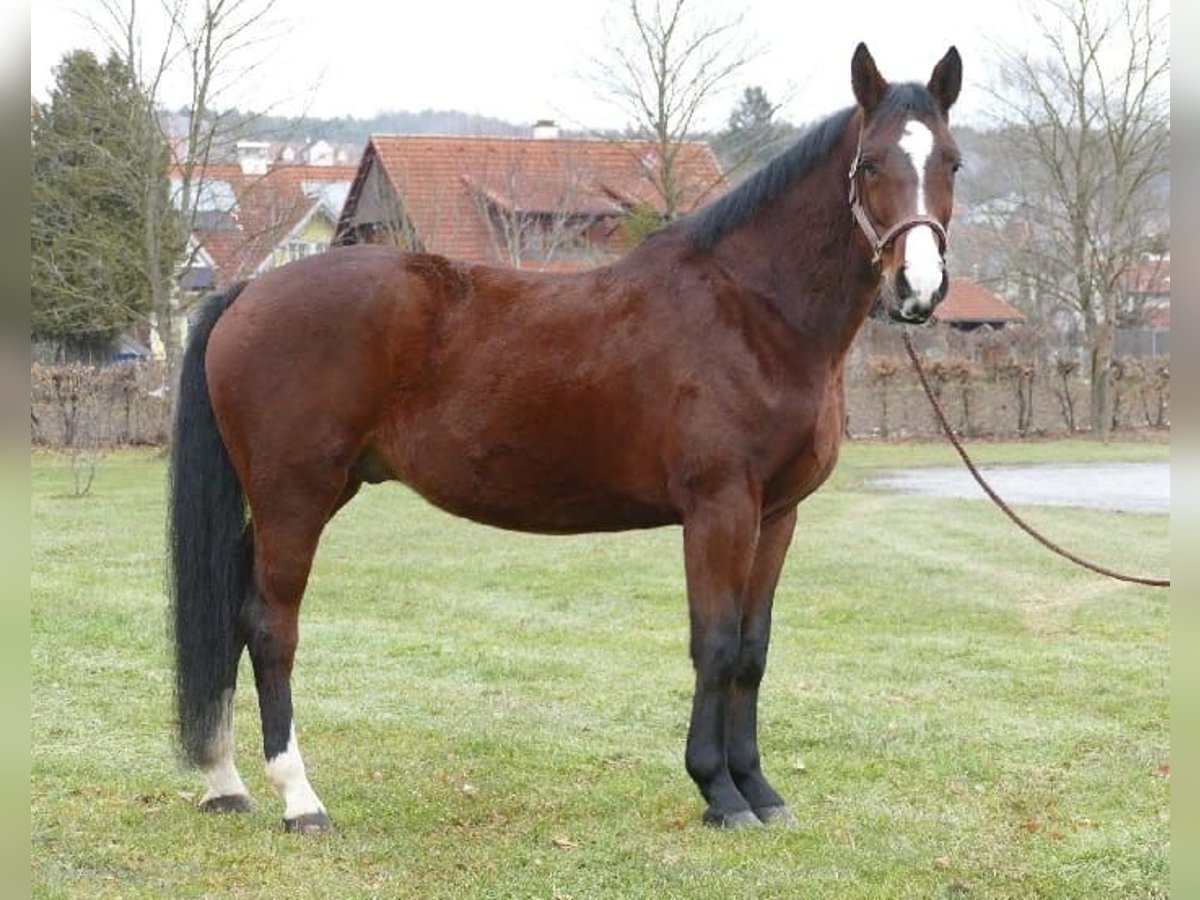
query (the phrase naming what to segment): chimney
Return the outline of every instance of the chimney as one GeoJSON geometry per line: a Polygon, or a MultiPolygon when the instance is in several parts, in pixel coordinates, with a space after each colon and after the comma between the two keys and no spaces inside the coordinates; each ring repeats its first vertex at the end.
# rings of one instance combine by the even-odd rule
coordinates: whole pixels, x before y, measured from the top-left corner
{"type": "Polygon", "coordinates": [[[533,138],[536,140],[547,140],[558,139],[560,136],[560,131],[555,121],[551,119],[541,119],[536,122],[533,127],[533,138]]]}
{"type": "Polygon", "coordinates": [[[247,175],[263,175],[267,173],[269,166],[269,152],[270,146],[268,142],[262,141],[238,140],[236,144],[236,151],[239,164],[243,173],[247,175]]]}

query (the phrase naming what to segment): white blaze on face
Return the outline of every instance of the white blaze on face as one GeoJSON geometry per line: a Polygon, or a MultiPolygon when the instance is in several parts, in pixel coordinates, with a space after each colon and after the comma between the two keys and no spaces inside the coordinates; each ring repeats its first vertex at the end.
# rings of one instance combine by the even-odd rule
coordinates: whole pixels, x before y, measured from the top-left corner
{"type": "MultiPolygon", "coordinates": [[[[918,305],[926,306],[942,283],[944,267],[937,241],[932,229],[926,226],[918,226],[908,231],[905,240],[904,272],[918,305]]],[[[925,178],[926,164],[933,149],[933,135],[929,128],[920,122],[910,119],[898,144],[909,158],[917,174],[916,211],[917,215],[928,215],[925,191],[925,178]]]]}

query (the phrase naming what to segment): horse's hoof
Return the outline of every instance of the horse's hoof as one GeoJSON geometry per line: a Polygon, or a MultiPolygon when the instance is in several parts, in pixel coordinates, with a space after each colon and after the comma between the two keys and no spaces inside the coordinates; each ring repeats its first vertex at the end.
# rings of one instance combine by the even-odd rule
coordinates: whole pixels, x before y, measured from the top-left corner
{"type": "Polygon", "coordinates": [[[754,808],[754,813],[762,823],[778,826],[793,827],[799,824],[798,819],[788,806],[782,805],[754,808]]]}
{"type": "Polygon", "coordinates": [[[245,794],[234,794],[207,798],[198,805],[202,811],[212,813],[248,813],[252,811],[253,807],[249,796],[245,794]]]}
{"type": "Polygon", "coordinates": [[[322,811],[300,815],[293,819],[283,819],[285,831],[290,833],[313,834],[333,831],[333,824],[326,812],[322,811]]]}
{"type": "Polygon", "coordinates": [[[742,810],[730,813],[715,812],[710,806],[703,815],[704,824],[714,828],[735,829],[760,826],[762,823],[752,810],[742,810]]]}

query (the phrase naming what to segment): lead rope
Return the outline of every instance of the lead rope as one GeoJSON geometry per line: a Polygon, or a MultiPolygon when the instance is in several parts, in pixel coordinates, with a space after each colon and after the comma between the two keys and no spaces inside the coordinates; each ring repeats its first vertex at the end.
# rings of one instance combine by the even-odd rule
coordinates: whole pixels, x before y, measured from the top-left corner
{"type": "Polygon", "coordinates": [[[974,479],[988,496],[1010,520],[1044,547],[1086,569],[1117,580],[1156,587],[1170,587],[1170,578],[1153,578],[1122,573],[1082,558],[1045,537],[1014,512],[984,479],[958,439],[932,390],[913,345],[909,331],[905,329],[903,333],[904,345],[926,395],[944,432],[974,479]]]}

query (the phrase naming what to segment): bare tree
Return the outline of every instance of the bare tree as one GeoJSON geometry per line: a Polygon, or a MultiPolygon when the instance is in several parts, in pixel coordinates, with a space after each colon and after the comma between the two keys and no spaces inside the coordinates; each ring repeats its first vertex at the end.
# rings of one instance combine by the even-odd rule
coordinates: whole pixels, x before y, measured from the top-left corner
{"type": "Polygon", "coordinates": [[[995,91],[1002,127],[998,135],[1008,143],[1022,202],[1028,216],[1027,238],[1014,262],[1017,275],[1028,279],[1042,297],[1073,311],[1082,322],[1089,353],[1090,417],[1093,434],[1107,439],[1112,421],[1111,367],[1119,303],[1129,271],[1155,244],[1154,224],[1161,220],[1161,182],[1169,171],[1169,13],[1158,13],[1154,0],[1137,0],[1127,5],[1111,0],[1045,0],[1030,11],[1050,51],[1044,58],[1025,51],[1002,51],[1001,84],[995,91]]]}
{"type": "Polygon", "coordinates": [[[598,86],[604,96],[630,116],[634,130],[649,137],[657,147],[651,180],[662,201],[663,217],[670,220],[682,212],[684,190],[678,167],[680,148],[692,133],[702,110],[753,57],[753,50],[741,36],[743,17],[740,13],[720,19],[711,19],[695,0],[623,0],[621,18],[610,31],[604,54],[593,59],[598,86]]]}
{"type": "MultiPolygon", "coordinates": [[[[159,130],[146,136],[147,147],[160,147],[165,142],[173,152],[177,175],[173,209],[147,208],[147,256],[161,252],[160,230],[182,225],[177,257],[184,271],[192,261],[185,258],[187,236],[195,230],[201,211],[204,177],[214,154],[233,141],[238,130],[246,127],[246,117],[219,110],[218,104],[234,83],[249,78],[265,58],[265,46],[278,36],[278,24],[271,16],[276,0],[163,0],[152,8],[165,18],[165,38],[149,52],[142,40],[144,23],[136,0],[102,0],[92,25],[138,76],[159,130]],[[186,79],[190,92],[185,135],[173,134],[162,114],[164,83],[172,79],[186,79]]],[[[163,346],[171,384],[181,354],[182,318],[188,313],[174,277],[155,279],[152,326],[163,346]]],[[[130,160],[129,179],[138,179],[139,160],[130,160]]],[[[150,271],[162,271],[156,260],[147,258],[150,271]]],[[[161,205],[159,199],[146,192],[146,203],[161,205]]]]}

